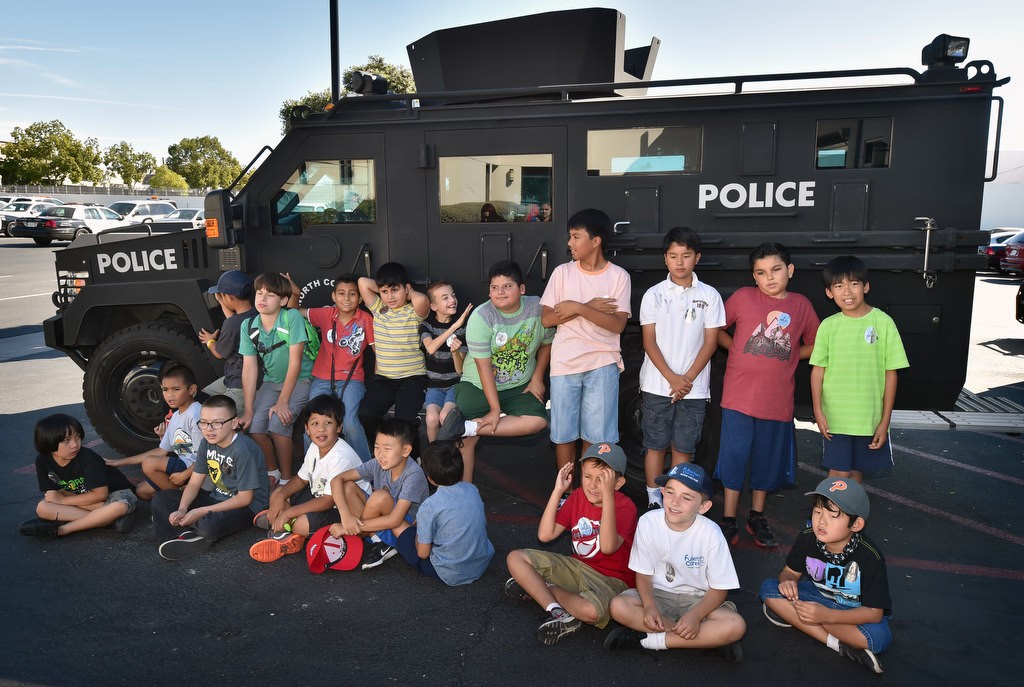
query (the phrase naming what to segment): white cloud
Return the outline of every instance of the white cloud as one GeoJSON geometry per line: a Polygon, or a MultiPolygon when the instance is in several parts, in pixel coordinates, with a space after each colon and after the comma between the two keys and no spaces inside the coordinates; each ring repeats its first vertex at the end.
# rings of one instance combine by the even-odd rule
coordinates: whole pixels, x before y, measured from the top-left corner
{"type": "Polygon", "coordinates": [[[121,107],[137,107],[158,110],[177,110],[184,111],[184,108],[174,107],[169,107],[161,105],[139,102],[123,102],[81,97],[51,95],[27,93],[22,93],[0,92],[0,97],[8,97],[32,99],[57,100],[90,103],[108,105],[113,105],[121,107]]]}

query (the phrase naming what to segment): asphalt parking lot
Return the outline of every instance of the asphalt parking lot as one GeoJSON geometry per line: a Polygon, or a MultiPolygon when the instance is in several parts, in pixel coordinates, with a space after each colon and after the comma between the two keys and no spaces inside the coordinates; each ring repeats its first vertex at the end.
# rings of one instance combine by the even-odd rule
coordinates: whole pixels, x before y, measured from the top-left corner
{"type": "MultiPolygon", "coordinates": [[[[0,628],[0,684],[65,685],[160,685],[175,682],[229,685],[335,682],[343,684],[534,684],[571,680],[587,684],[677,684],[694,679],[713,684],[866,684],[1017,684],[1018,619],[1024,614],[1024,517],[1019,506],[1024,480],[1024,437],[995,432],[894,430],[896,468],[891,475],[868,482],[873,514],[867,530],[887,556],[894,615],[892,649],[881,657],[886,673],[877,677],[792,630],[777,629],[764,619],[755,593],[762,579],[778,575],[786,550],[759,550],[744,533],[733,554],[742,587],[731,595],[748,625],[742,665],[726,664],[718,655],[695,652],[606,652],[602,647],[604,632],[588,627],[548,648],[533,637],[542,610],[504,598],[505,554],[513,548],[536,546],[535,527],[554,478],[553,453],[548,446],[482,445],[478,455],[478,485],[487,507],[490,537],[498,553],[484,577],[471,585],[451,589],[418,575],[397,558],[370,572],[310,574],[301,555],[264,565],[250,560],[246,550],[261,535],[255,530],[223,540],[204,556],[175,564],[159,559],[144,506],[136,529],[125,536],[106,530],[55,541],[18,536],[16,523],[31,516],[37,498],[30,430],[39,417],[64,411],[85,421],[88,441],[101,455],[116,455],[92,432],[81,403],[81,372],[68,359],[44,347],[38,322],[51,312],[52,252],[4,238],[0,243],[0,380],[0,412],[8,441],[0,459],[5,494],[0,498],[0,583],[6,592],[0,628]]],[[[984,274],[978,280],[975,341],[968,387],[980,394],[1008,398],[1024,406],[1024,326],[1000,315],[1020,281],[984,274]]],[[[807,492],[821,479],[819,435],[803,424],[799,428],[799,488],[770,496],[768,509],[781,541],[792,540],[806,518],[807,492]]]]}

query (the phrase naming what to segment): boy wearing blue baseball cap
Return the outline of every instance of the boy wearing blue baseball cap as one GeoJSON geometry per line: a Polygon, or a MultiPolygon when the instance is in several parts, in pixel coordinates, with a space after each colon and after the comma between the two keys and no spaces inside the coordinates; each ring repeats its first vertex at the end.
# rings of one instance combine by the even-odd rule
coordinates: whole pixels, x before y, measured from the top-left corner
{"type": "Polygon", "coordinates": [[[607,649],[643,648],[653,650],[676,648],[717,649],[729,662],[742,662],[741,640],[746,627],[734,604],[726,599],[729,590],[739,588],[739,583],[727,541],[718,526],[704,515],[712,506],[713,485],[704,470],[697,464],[679,463],[667,473],[655,478],[655,483],[662,488],[663,509],[649,511],[639,519],[628,566],[636,573],[636,589],[626,590],[611,602],[611,616],[623,626],[610,632],[604,644],[607,649]]]}
{"type": "Polygon", "coordinates": [[[764,580],[760,590],[764,613],[770,622],[780,627],[794,627],[823,643],[838,653],[864,665],[877,674],[884,671],[876,655],[885,651],[892,642],[890,600],[885,560],[875,543],[862,534],[869,511],[868,497],[861,485],[850,478],[826,477],[810,495],[815,496],[810,527],[799,534],[787,557],[785,567],[777,579],[764,580]]]}

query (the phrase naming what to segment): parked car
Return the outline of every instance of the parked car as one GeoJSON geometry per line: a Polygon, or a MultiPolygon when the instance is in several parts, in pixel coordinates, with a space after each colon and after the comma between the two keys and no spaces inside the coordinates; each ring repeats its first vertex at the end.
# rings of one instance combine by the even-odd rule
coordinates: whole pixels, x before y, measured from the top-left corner
{"type": "Polygon", "coordinates": [[[126,200],[113,203],[107,206],[126,220],[128,224],[148,223],[166,217],[177,210],[176,206],[168,201],[160,201],[146,200],[142,201],[126,200]]]}
{"type": "Polygon", "coordinates": [[[154,221],[155,224],[168,223],[172,222],[182,224],[186,222],[191,222],[193,229],[200,229],[205,228],[205,215],[203,209],[195,208],[181,208],[163,218],[154,221]]]}
{"type": "Polygon", "coordinates": [[[36,196],[25,195],[21,196],[16,196],[9,202],[44,202],[49,203],[52,205],[60,205],[65,204],[64,201],[54,197],[46,196],[36,196]]]}
{"type": "Polygon", "coordinates": [[[37,245],[43,246],[48,245],[54,240],[72,240],[84,234],[104,232],[131,224],[107,207],[67,204],[45,208],[37,217],[17,218],[11,231],[11,236],[32,238],[37,245]]]}
{"type": "Polygon", "coordinates": [[[1000,261],[1005,253],[1005,245],[1008,240],[1019,233],[1024,232],[1024,228],[994,228],[990,234],[990,239],[987,245],[978,246],[978,253],[987,257],[989,269],[997,271],[1001,270],[1000,261]]]}
{"type": "Polygon", "coordinates": [[[1024,231],[1012,237],[1004,243],[1005,253],[1000,262],[1000,267],[1003,271],[1015,274],[1020,274],[1024,275],[1024,231]]]}
{"type": "Polygon", "coordinates": [[[2,208],[0,208],[0,235],[9,236],[16,220],[22,217],[33,217],[39,215],[44,209],[55,206],[51,203],[43,202],[36,203],[30,202],[15,201],[7,204],[2,208]]]}
{"type": "Polygon", "coordinates": [[[1017,293],[1016,302],[1016,312],[1015,312],[1017,321],[1024,324],[1024,284],[1022,284],[1017,293]]]}

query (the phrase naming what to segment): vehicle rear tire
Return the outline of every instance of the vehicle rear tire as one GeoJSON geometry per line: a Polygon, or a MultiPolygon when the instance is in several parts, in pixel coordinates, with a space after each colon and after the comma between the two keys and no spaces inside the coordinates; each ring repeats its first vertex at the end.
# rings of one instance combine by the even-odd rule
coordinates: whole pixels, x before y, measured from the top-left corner
{"type": "Polygon", "coordinates": [[[52,238],[33,238],[34,243],[39,246],[49,246],[52,242],[52,238]]]}
{"type": "Polygon", "coordinates": [[[91,233],[89,229],[85,228],[81,228],[76,230],[72,240],[79,238],[81,236],[86,235],[91,233]]]}
{"type": "Polygon", "coordinates": [[[94,427],[108,444],[123,454],[130,455],[151,449],[158,444],[152,429],[162,421],[167,411],[159,388],[158,375],[162,365],[174,362],[186,365],[194,372],[200,383],[213,379],[213,369],[197,339],[181,328],[169,323],[148,323],[128,327],[110,336],[97,347],[90,358],[84,375],[83,394],[85,409],[94,427]]]}
{"type": "Polygon", "coordinates": [[[12,221],[4,225],[0,226],[0,234],[6,237],[12,236],[12,234],[15,222],[12,221]]]}

